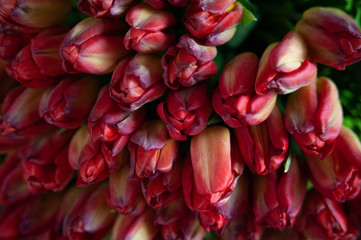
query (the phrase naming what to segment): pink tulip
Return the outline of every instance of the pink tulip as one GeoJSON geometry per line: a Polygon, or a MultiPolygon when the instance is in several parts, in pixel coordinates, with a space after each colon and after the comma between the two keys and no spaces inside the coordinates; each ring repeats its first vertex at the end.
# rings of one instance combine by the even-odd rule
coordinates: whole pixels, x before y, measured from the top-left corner
{"type": "Polygon", "coordinates": [[[104,17],[119,18],[125,15],[128,10],[133,4],[137,2],[137,0],[101,0],[103,1],[95,0],[79,0],[78,3],[78,7],[80,11],[89,16],[94,17],[104,17]]]}

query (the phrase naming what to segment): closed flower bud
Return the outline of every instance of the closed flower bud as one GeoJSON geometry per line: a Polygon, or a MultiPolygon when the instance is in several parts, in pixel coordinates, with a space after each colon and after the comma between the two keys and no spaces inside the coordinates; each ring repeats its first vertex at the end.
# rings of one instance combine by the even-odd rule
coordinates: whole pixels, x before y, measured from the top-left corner
{"type": "Polygon", "coordinates": [[[307,43],[309,50],[310,57],[317,62],[344,71],[345,67],[357,62],[361,59],[361,32],[355,21],[346,13],[339,9],[335,8],[318,7],[314,7],[304,11],[302,18],[296,25],[296,31],[302,35],[307,43]]]}
{"type": "Polygon", "coordinates": [[[281,169],[277,172],[273,172],[265,176],[259,176],[261,175],[254,176],[253,185],[253,198],[254,202],[253,207],[255,217],[255,221],[260,223],[262,222],[271,227],[278,230],[281,230],[292,227],[295,223],[296,217],[300,210],[303,202],[306,191],[306,183],[307,179],[305,178],[299,162],[296,157],[290,157],[289,161],[291,161],[288,169],[281,169]]]}
{"type": "Polygon", "coordinates": [[[186,205],[184,201],[183,195],[179,195],[176,199],[166,206],[156,209],[155,217],[154,222],[157,224],[162,225],[166,225],[177,222],[179,220],[183,218],[189,212],[190,212],[186,205]]]}
{"type": "Polygon", "coordinates": [[[9,67],[6,69],[8,74],[26,87],[35,88],[45,88],[51,86],[60,81],[61,75],[66,74],[62,68],[62,61],[58,49],[64,38],[65,34],[60,34],[55,31],[55,36],[51,30],[42,32],[36,37],[31,39],[31,42],[22,49],[16,56],[9,67]]]}
{"type": "Polygon", "coordinates": [[[297,222],[296,224],[297,230],[304,234],[306,239],[356,239],[359,234],[357,229],[347,217],[342,205],[335,201],[325,197],[315,190],[310,190],[307,194],[301,211],[297,217],[297,222]]]}
{"type": "Polygon", "coordinates": [[[137,178],[133,177],[129,164],[125,164],[117,171],[109,175],[109,186],[107,194],[107,202],[112,208],[117,210],[121,214],[129,214],[136,215],[142,212],[145,206],[145,202],[142,194],[141,185],[141,181],[137,178]]]}
{"type": "Polygon", "coordinates": [[[217,73],[217,68],[215,64],[212,60],[217,56],[217,49],[213,46],[207,46],[198,40],[196,40],[189,35],[183,35],[175,46],[171,46],[163,56],[162,59],[162,66],[164,71],[163,76],[164,83],[172,90],[176,90],[181,86],[188,87],[192,86],[198,82],[205,80],[213,76],[217,73]]]}
{"type": "Polygon", "coordinates": [[[212,101],[214,109],[222,118],[227,125],[233,128],[238,128],[244,124],[251,125],[256,125],[266,120],[271,113],[276,103],[277,95],[274,90],[270,90],[262,96],[256,94],[254,87],[258,65],[258,59],[255,54],[248,52],[237,55],[236,57],[226,64],[222,71],[219,81],[219,86],[214,90],[212,101]]]}
{"type": "Polygon", "coordinates": [[[142,124],[131,136],[128,146],[130,153],[130,162],[133,173],[136,177],[143,179],[144,178],[153,178],[162,173],[170,173],[174,163],[178,158],[178,142],[175,140],[168,137],[166,126],[159,120],[149,120],[142,123],[142,124]]]}
{"type": "Polygon", "coordinates": [[[160,103],[157,108],[157,112],[160,117],[167,127],[169,134],[172,138],[180,141],[187,140],[187,136],[191,136],[196,135],[205,129],[208,123],[208,118],[212,112],[212,108],[210,96],[207,93],[207,87],[205,83],[200,83],[191,87],[185,88],[181,88],[177,90],[168,92],[166,101],[160,103]]]}
{"type": "Polygon", "coordinates": [[[78,129],[77,129],[71,140],[69,144],[68,158],[70,166],[75,170],[79,170],[80,166],[79,158],[85,145],[90,141],[90,135],[87,129],[87,125],[83,125],[78,129]]]}
{"type": "Polygon", "coordinates": [[[199,215],[199,219],[200,223],[205,231],[208,232],[215,231],[219,233],[223,231],[222,230],[226,222],[226,220],[223,215],[219,213],[215,210],[211,211],[210,210],[208,211],[200,212],[199,215]]]}
{"type": "Polygon", "coordinates": [[[211,13],[213,12],[204,11],[199,7],[197,2],[192,2],[187,9],[183,20],[184,24],[189,31],[192,35],[199,39],[204,39],[206,45],[215,46],[221,45],[229,41],[233,36],[236,31],[236,27],[240,22],[242,18],[243,14],[242,4],[236,2],[232,4],[223,12],[217,14],[211,13]]]}
{"type": "Polygon", "coordinates": [[[13,1],[4,1],[0,6],[0,20],[6,23],[19,28],[24,31],[35,31],[38,29],[47,28],[62,23],[71,9],[71,0],[44,0],[38,1],[24,0],[15,0],[13,1]]]}
{"type": "Polygon", "coordinates": [[[65,131],[54,129],[54,130],[38,136],[34,138],[27,144],[20,148],[19,155],[22,160],[23,168],[23,176],[27,183],[30,190],[33,194],[43,193],[49,190],[58,191],[62,191],[70,181],[73,175],[73,171],[70,166],[68,160],[68,144],[74,132],[72,131],[65,131]]]}
{"type": "Polygon", "coordinates": [[[45,90],[39,89],[34,89],[26,88],[23,86],[18,86],[10,91],[6,96],[3,103],[2,108],[3,116],[0,122],[0,134],[11,137],[14,136],[27,136],[36,135],[44,132],[53,127],[44,121],[39,115],[38,110],[39,105],[42,95],[45,90]]]}
{"type": "Polygon", "coordinates": [[[71,73],[76,73],[81,72],[99,75],[109,73],[113,71],[120,60],[129,54],[122,44],[125,30],[125,25],[116,20],[101,18],[86,18],[73,27],[66,36],[60,47],[60,52],[63,62],[63,67],[66,72],[71,73]]]}
{"type": "Polygon", "coordinates": [[[102,1],[94,0],[79,0],[78,3],[78,7],[80,11],[89,16],[94,17],[104,17],[119,18],[125,15],[126,11],[138,0],[100,0],[102,1]]]}
{"type": "Polygon", "coordinates": [[[110,85],[110,94],[113,99],[118,102],[120,108],[127,111],[134,111],[147,103],[155,100],[162,96],[166,89],[166,88],[161,78],[162,76],[162,70],[159,55],[143,54],[138,53],[132,58],[128,57],[120,61],[113,73],[110,85]]]}
{"type": "Polygon", "coordinates": [[[17,202],[21,201],[30,196],[30,191],[27,185],[27,183],[24,179],[22,174],[23,170],[21,160],[17,155],[18,152],[14,151],[9,153],[6,157],[4,161],[0,166],[0,204],[4,204],[17,202]]]}
{"type": "Polygon", "coordinates": [[[307,86],[302,88],[291,94],[287,100],[285,114],[285,126],[288,131],[301,149],[308,155],[313,156],[317,156],[323,159],[331,153],[334,147],[335,140],[341,130],[343,117],[341,104],[338,95],[338,91],[336,86],[329,78],[323,77],[319,77],[318,80],[307,86]]]}
{"type": "Polygon", "coordinates": [[[88,128],[94,142],[99,140],[103,142],[111,152],[111,156],[115,156],[121,152],[128,142],[131,133],[137,129],[143,120],[147,112],[144,107],[131,112],[120,109],[117,103],[110,97],[109,92],[108,85],[105,85],[99,93],[98,98],[92,109],[88,118],[88,128]]]}
{"type": "Polygon", "coordinates": [[[335,147],[332,153],[324,159],[321,159],[317,157],[305,156],[311,173],[310,177],[315,188],[325,196],[335,199],[337,201],[342,202],[356,198],[359,194],[361,189],[361,143],[357,136],[350,129],[343,127],[339,135],[336,139],[335,147]]]}
{"type": "Polygon", "coordinates": [[[99,83],[96,79],[89,77],[71,76],[63,79],[55,86],[46,90],[41,99],[39,106],[39,115],[43,118],[50,124],[54,125],[60,128],[72,129],[77,128],[86,121],[96,99],[99,89],[99,83]]]}
{"type": "Polygon", "coordinates": [[[263,175],[270,173],[278,169],[287,157],[289,142],[287,133],[284,127],[282,114],[276,105],[267,120],[257,125],[251,126],[243,125],[239,128],[235,128],[234,132],[237,138],[239,147],[245,162],[252,172],[263,175]]]}
{"type": "Polygon", "coordinates": [[[285,35],[281,42],[269,45],[261,57],[255,85],[256,94],[262,95],[269,89],[274,89],[281,94],[287,94],[292,92],[315,81],[317,73],[317,68],[316,64],[308,60],[308,51],[307,46],[301,35],[297,32],[291,31],[285,35]]]}
{"type": "Polygon", "coordinates": [[[189,208],[194,211],[209,211],[220,201],[230,195],[235,187],[238,177],[243,172],[243,161],[234,141],[231,142],[230,132],[226,127],[220,126],[212,126],[192,138],[191,141],[190,154],[188,154],[184,164],[182,176],[183,184],[183,192],[186,203],[189,208]]]}
{"type": "Polygon", "coordinates": [[[145,3],[140,3],[128,10],[125,21],[132,27],[128,31],[124,38],[124,45],[127,50],[133,49],[138,52],[143,53],[151,53],[159,51],[166,50],[173,42],[175,38],[175,32],[168,27],[175,24],[175,18],[172,12],[164,10],[158,10],[153,8],[149,5],[145,3]]]}
{"type": "Polygon", "coordinates": [[[154,223],[154,210],[150,208],[146,208],[143,212],[137,215],[118,215],[111,232],[110,240],[117,240],[121,239],[134,240],[139,239],[146,240],[150,240],[154,239],[157,234],[159,230],[159,226],[154,223]]]}

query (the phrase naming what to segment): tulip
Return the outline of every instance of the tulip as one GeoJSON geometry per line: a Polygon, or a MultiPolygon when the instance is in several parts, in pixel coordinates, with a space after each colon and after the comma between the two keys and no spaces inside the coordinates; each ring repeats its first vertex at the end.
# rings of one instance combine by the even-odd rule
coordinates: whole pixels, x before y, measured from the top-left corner
{"type": "Polygon", "coordinates": [[[5,136],[13,137],[20,136],[27,136],[36,135],[44,132],[50,129],[52,127],[47,123],[39,116],[38,112],[38,108],[42,95],[45,90],[39,89],[34,89],[26,88],[23,86],[18,86],[10,91],[6,96],[3,103],[2,108],[3,116],[0,122],[0,133],[5,136]]]}
{"type": "Polygon", "coordinates": [[[302,18],[296,25],[296,31],[302,35],[307,43],[309,50],[310,57],[320,63],[344,71],[345,67],[357,62],[361,59],[361,33],[359,28],[355,21],[346,13],[339,9],[322,7],[313,7],[304,12],[302,18]]]}
{"type": "Polygon", "coordinates": [[[255,90],[257,94],[262,95],[267,92],[268,89],[274,89],[281,94],[287,94],[295,91],[300,88],[309,84],[316,80],[317,70],[316,64],[308,60],[307,46],[301,35],[295,31],[291,31],[285,35],[281,42],[272,44],[269,45],[261,57],[255,85],[255,90]]]}
{"type": "Polygon", "coordinates": [[[274,90],[270,90],[262,96],[256,94],[254,87],[258,65],[258,59],[255,54],[248,52],[238,55],[225,65],[219,80],[219,86],[214,90],[212,101],[214,109],[222,118],[225,123],[232,128],[236,128],[240,127],[244,124],[251,125],[256,125],[266,120],[271,113],[276,103],[277,95],[274,90]]]}
{"type": "Polygon", "coordinates": [[[297,158],[292,156],[289,160],[291,162],[288,169],[281,169],[277,172],[273,172],[265,176],[258,175],[254,177],[253,183],[253,202],[254,200],[253,208],[255,217],[255,221],[260,223],[263,222],[267,225],[277,230],[282,230],[286,228],[290,228],[294,225],[297,215],[301,208],[306,191],[306,184],[307,180],[304,176],[297,158]]]}
{"type": "Polygon", "coordinates": [[[99,93],[98,98],[92,109],[88,118],[88,126],[89,132],[94,142],[99,140],[103,142],[111,152],[111,156],[116,156],[121,152],[128,142],[131,133],[137,129],[143,120],[146,114],[146,109],[143,107],[131,112],[125,111],[120,109],[115,101],[110,97],[109,92],[108,85],[103,87],[99,93]]]}
{"type": "Polygon", "coordinates": [[[34,138],[27,144],[21,147],[19,151],[19,155],[22,160],[23,168],[23,176],[27,183],[30,190],[33,194],[37,194],[45,192],[49,190],[58,191],[62,191],[70,181],[73,175],[73,171],[68,162],[68,144],[74,132],[72,131],[65,131],[54,129],[54,130],[38,136],[34,138]]]}
{"type": "Polygon", "coordinates": [[[106,199],[106,195],[108,188],[107,184],[102,184],[93,187],[87,188],[77,194],[74,194],[73,203],[71,204],[66,202],[62,203],[61,208],[65,210],[63,224],[63,236],[67,239],[82,239],[90,240],[103,239],[111,228],[117,215],[108,205],[106,199]],[[68,209],[64,209],[63,205],[68,206],[68,209]]]}
{"type": "Polygon", "coordinates": [[[361,143],[357,136],[350,129],[343,127],[339,135],[335,141],[335,147],[332,153],[324,159],[321,159],[317,157],[306,156],[307,163],[309,167],[311,174],[310,178],[316,189],[324,195],[339,202],[345,202],[343,201],[354,199],[359,196],[361,188],[361,143]]]}
{"type": "Polygon", "coordinates": [[[207,127],[208,119],[212,111],[212,107],[210,97],[207,93],[207,86],[203,82],[188,88],[182,88],[168,93],[166,101],[159,103],[157,107],[157,112],[162,121],[166,124],[169,134],[173,139],[181,141],[187,140],[187,136],[191,136],[196,135],[202,131],[207,127]]]}
{"type": "Polygon", "coordinates": [[[234,132],[237,138],[239,147],[245,162],[252,172],[263,175],[270,173],[278,169],[287,157],[289,143],[288,136],[283,124],[282,114],[277,106],[275,106],[267,120],[258,125],[250,126],[243,125],[239,128],[235,128],[234,132]]]}
{"type": "Polygon", "coordinates": [[[347,217],[342,207],[339,203],[335,201],[325,197],[319,193],[315,190],[310,190],[307,194],[306,198],[301,211],[297,218],[297,225],[296,223],[297,230],[301,232],[305,235],[306,239],[356,239],[359,233],[358,233],[357,229],[347,217]]]}
{"type": "Polygon", "coordinates": [[[75,170],[79,170],[80,166],[79,158],[85,145],[90,141],[90,135],[87,129],[87,125],[83,125],[78,129],[77,129],[71,140],[69,144],[68,159],[70,166],[75,170]]]}
{"type": "Polygon", "coordinates": [[[169,28],[170,26],[175,24],[175,18],[172,12],[164,10],[158,10],[145,3],[139,3],[130,9],[127,13],[125,20],[131,27],[126,34],[124,38],[124,45],[127,50],[133,49],[138,52],[143,53],[151,53],[166,50],[173,42],[175,38],[175,32],[169,28]]]}
{"type": "Polygon", "coordinates": [[[159,120],[147,120],[141,124],[141,125],[131,136],[128,146],[130,153],[130,162],[133,174],[140,179],[147,178],[153,178],[162,173],[169,173],[178,157],[178,148],[179,150],[178,142],[168,137],[166,126],[159,120]]]}
{"type": "Polygon", "coordinates": [[[143,212],[137,215],[118,215],[111,232],[110,240],[127,239],[132,240],[140,239],[145,240],[150,240],[154,239],[158,232],[160,227],[154,224],[154,211],[150,208],[146,208],[143,212]]]}
{"type": "Polygon", "coordinates": [[[187,8],[183,22],[186,27],[191,34],[195,37],[199,39],[204,39],[206,45],[215,46],[221,45],[229,41],[235,34],[237,25],[240,23],[243,15],[243,9],[240,3],[236,2],[231,5],[223,12],[217,14],[211,13],[213,12],[204,11],[199,7],[197,2],[192,2],[187,8]]]}
{"type": "Polygon", "coordinates": [[[39,115],[43,118],[50,124],[54,125],[60,128],[72,129],[77,128],[86,121],[96,99],[99,89],[99,83],[96,79],[89,77],[72,76],[63,79],[55,86],[46,90],[41,99],[39,106],[39,115]]]}
{"type": "Polygon", "coordinates": [[[32,41],[22,49],[16,56],[9,67],[6,69],[8,74],[26,87],[35,88],[45,88],[51,86],[60,81],[60,76],[66,73],[62,70],[62,63],[58,49],[64,38],[65,34],[59,34],[54,29],[55,35],[50,29],[30,40],[32,41]]]}
{"type": "Polygon", "coordinates": [[[51,194],[36,196],[31,196],[23,201],[11,204],[5,205],[0,215],[0,239],[31,239],[51,228],[55,220],[56,214],[62,198],[60,193],[49,193],[51,194]]]}
{"type": "MultiPolygon", "coordinates": [[[[29,138],[30,137],[16,136],[11,137],[5,136],[0,134],[0,153],[3,154],[7,154],[12,152],[12,151],[17,149],[24,144],[28,142],[29,138]]],[[[0,127],[1,125],[1,120],[0,122],[0,127]]],[[[0,128],[1,130],[1,126],[0,128]]]]}
{"type": "Polygon", "coordinates": [[[238,149],[234,141],[231,142],[230,132],[226,127],[220,126],[207,127],[208,128],[191,139],[190,153],[188,153],[184,164],[182,176],[183,184],[183,192],[186,203],[189,208],[194,211],[209,211],[220,201],[228,197],[234,189],[237,182],[238,176],[243,172],[243,163],[238,149]]]}
{"type": "Polygon", "coordinates": [[[176,199],[166,206],[159,208],[156,209],[156,211],[154,221],[155,223],[163,226],[168,225],[172,223],[176,223],[184,217],[189,213],[193,214],[187,207],[184,201],[183,195],[180,194],[176,199]]]}
{"type": "Polygon", "coordinates": [[[69,12],[71,8],[71,0],[43,0],[39,1],[23,0],[16,0],[10,1],[2,0],[0,6],[0,20],[5,23],[19,28],[24,31],[37,31],[37,29],[47,28],[53,26],[57,25],[63,22],[69,12]]]}
{"type": "Polygon", "coordinates": [[[219,213],[216,211],[205,211],[199,213],[199,219],[200,223],[205,231],[208,232],[215,231],[218,233],[222,232],[222,230],[226,222],[226,220],[223,215],[219,213]]]}
{"type": "Polygon", "coordinates": [[[110,207],[117,210],[121,214],[129,214],[136,215],[142,212],[145,206],[145,202],[141,191],[141,183],[139,179],[132,176],[131,170],[127,163],[117,171],[109,175],[109,186],[107,194],[107,201],[110,207]]]}
{"type": "Polygon", "coordinates": [[[125,15],[125,14],[128,10],[137,0],[104,0],[100,1],[94,0],[79,0],[78,3],[78,9],[85,14],[92,17],[99,17],[97,18],[104,17],[119,18],[125,15]]]}
{"type": "Polygon", "coordinates": [[[60,47],[60,54],[62,58],[64,70],[69,73],[76,73],[81,72],[99,75],[109,73],[113,71],[120,60],[130,53],[122,45],[125,28],[124,24],[116,20],[101,18],[86,18],[72,28],[65,37],[60,47]]]}
{"type": "Polygon", "coordinates": [[[30,191],[27,185],[27,183],[24,179],[22,174],[22,170],[21,159],[17,155],[15,151],[9,153],[6,157],[4,161],[0,166],[0,204],[4,204],[17,202],[21,201],[30,196],[30,191]]]}
{"type": "Polygon", "coordinates": [[[147,103],[155,100],[162,96],[166,89],[161,79],[162,74],[162,70],[159,56],[155,55],[138,53],[132,58],[128,57],[120,61],[113,73],[110,85],[110,96],[118,103],[120,108],[126,111],[134,111],[147,103]]]}
{"type": "Polygon", "coordinates": [[[302,88],[291,94],[287,100],[285,114],[285,126],[288,131],[301,149],[308,155],[313,156],[317,156],[323,159],[331,153],[334,147],[335,140],[341,129],[343,117],[341,104],[338,98],[338,91],[336,86],[329,78],[323,77],[319,77],[318,80],[307,86],[302,88]]]}
{"type": "Polygon", "coordinates": [[[167,3],[169,3],[174,6],[177,7],[184,7],[188,4],[189,0],[155,0],[146,0],[144,1],[153,7],[157,9],[162,9],[166,7],[167,5],[167,3]]]}
{"type": "Polygon", "coordinates": [[[148,205],[149,206],[155,209],[166,206],[175,201],[181,196],[181,162],[177,161],[173,163],[172,170],[171,168],[170,172],[162,173],[157,176],[153,178],[148,179],[146,178],[142,180],[142,189],[144,197],[148,205]]]}
{"type": "Polygon", "coordinates": [[[198,40],[196,40],[189,35],[183,35],[175,46],[171,46],[162,57],[163,77],[164,82],[170,89],[174,90],[178,89],[180,85],[186,87],[194,86],[197,82],[205,80],[213,76],[218,72],[215,63],[211,61],[217,56],[217,49],[213,46],[207,46],[198,40]]]}
{"type": "Polygon", "coordinates": [[[226,11],[226,9],[230,7],[235,1],[236,0],[193,0],[194,2],[198,4],[198,5],[202,10],[206,12],[210,12],[216,14],[221,14],[226,11]]]}

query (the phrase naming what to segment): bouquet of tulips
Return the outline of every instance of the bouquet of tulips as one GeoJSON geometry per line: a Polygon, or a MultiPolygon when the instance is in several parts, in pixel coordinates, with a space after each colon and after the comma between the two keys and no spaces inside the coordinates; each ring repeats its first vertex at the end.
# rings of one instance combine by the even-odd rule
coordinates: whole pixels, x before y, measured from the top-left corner
{"type": "MultiPolygon", "coordinates": [[[[271,239],[314,239],[349,240],[358,238],[361,225],[361,145],[359,131],[361,127],[344,114],[346,105],[360,114],[360,106],[340,101],[339,86],[350,77],[347,70],[361,59],[361,32],[353,12],[361,18],[361,5],[351,0],[346,7],[308,5],[310,1],[278,1],[219,0],[80,0],[0,0],[0,239],[79,240],[132,240],[271,239]],[[273,19],[286,19],[290,16],[287,27],[271,28],[273,19]]],[[[360,89],[360,83],[353,81],[342,93],[360,89]]]]}

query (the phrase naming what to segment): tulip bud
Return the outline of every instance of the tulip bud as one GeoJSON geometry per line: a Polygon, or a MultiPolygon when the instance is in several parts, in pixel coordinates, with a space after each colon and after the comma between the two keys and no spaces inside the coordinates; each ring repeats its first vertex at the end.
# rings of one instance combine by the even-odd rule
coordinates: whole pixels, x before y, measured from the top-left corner
{"type": "Polygon", "coordinates": [[[226,11],[226,9],[230,7],[235,1],[236,0],[194,0],[192,1],[196,2],[201,9],[206,12],[210,12],[216,14],[221,14],[226,11]]]}
{"type": "Polygon", "coordinates": [[[341,104],[338,98],[338,91],[336,86],[329,78],[323,77],[319,77],[318,80],[309,85],[298,90],[290,95],[287,101],[285,112],[285,126],[288,131],[301,149],[308,155],[313,156],[317,156],[323,159],[331,153],[334,147],[334,141],[338,135],[341,129],[343,117],[341,104]]]}
{"type": "Polygon", "coordinates": [[[335,8],[317,7],[313,7],[304,12],[302,18],[296,25],[296,31],[302,35],[307,43],[309,50],[310,57],[320,63],[344,71],[345,67],[357,62],[361,59],[361,32],[355,21],[346,13],[339,9],[335,8]]]}
{"type": "Polygon", "coordinates": [[[306,239],[356,239],[359,234],[356,227],[350,221],[346,215],[342,207],[339,203],[335,201],[325,197],[319,193],[315,190],[310,190],[307,194],[306,198],[301,211],[297,218],[297,225],[296,223],[297,230],[301,232],[305,235],[306,239]]]}
{"type": "Polygon", "coordinates": [[[241,4],[237,2],[232,4],[223,12],[216,14],[214,14],[211,12],[204,11],[199,7],[197,2],[192,2],[188,7],[185,13],[185,16],[183,20],[184,24],[189,31],[192,35],[199,39],[204,39],[206,45],[215,46],[221,45],[229,41],[235,34],[237,25],[239,24],[242,18],[243,14],[243,9],[241,4]]]}
{"type": "Polygon", "coordinates": [[[155,55],[138,53],[132,58],[126,58],[120,61],[113,73],[110,85],[110,95],[114,100],[118,102],[120,108],[126,111],[134,111],[147,103],[155,100],[162,96],[166,89],[161,79],[162,74],[162,70],[159,56],[155,55]]]}
{"type": "Polygon", "coordinates": [[[66,73],[62,68],[62,61],[58,49],[64,38],[65,34],[51,34],[53,31],[45,31],[45,32],[30,40],[32,41],[20,51],[16,56],[9,67],[6,69],[8,74],[26,87],[35,88],[45,88],[51,86],[60,81],[60,76],[66,73]]]}
{"type": "Polygon", "coordinates": [[[143,3],[140,3],[128,10],[125,21],[132,27],[128,31],[124,38],[124,45],[127,50],[133,49],[138,52],[143,53],[151,53],[159,51],[166,50],[173,42],[175,38],[175,32],[168,27],[174,24],[176,20],[172,12],[164,10],[158,10],[153,8],[147,4],[143,3]]]}
{"type": "Polygon", "coordinates": [[[23,166],[23,176],[26,181],[31,192],[34,194],[45,192],[49,190],[58,191],[62,191],[70,181],[73,175],[73,171],[68,162],[68,144],[74,132],[72,131],[65,131],[54,129],[54,130],[38,136],[34,138],[27,144],[22,147],[19,151],[19,155],[22,160],[23,166]]]}
{"type": "Polygon", "coordinates": [[[111,152],[111,156],[116,156],[121,152],[128,142],[131,133],[137,129],[145,117],[146,113],[146,109],[143,107],[131,112],[125,111],[120,109],[114,100],[110,97],[109,92],[108,85],[103,87],[99,93],[98,98],[91,111],[88,120],[88,128],[94,142],[99,140],[103,142],[111,152]]]}
{"type": "Polygon", "coordinates": [[[288,161],[291,161],[289,169],[281,169],[277,172],[273,172],[265,176],[257,175],[254,177],[253,184],[253,202],[254,200],[253,208],[255,217],[255,221],[260,223],[263,222],[274,229],[281,230],[292,227],[301,208],[306,191],[306,184],[307,180],[302,172],[301,167],[296,158],[292,156],[288,161]]]}
{"type": "Polygon", "coordinates": [[[88,132],[87,127],[86,125],[82,125],[75,133],[72,138],[70,142],[69,147],[68,158],[70,166],[75,170],[79,170],[80,166],[79,158],[85,145],[90,141],[90,135],[88,132]]]}
{"type": "Polygon", "coordinates": [[[71,0],[44,0],[40,1],[22,0],[15,0],[13,1],[7,1],[3,2],[0,6],[0,20],[8,24],[19,28],[25,31],[33,31],[42,28],[46,28],[57,25],[63,22],[71,8],[71,0]]]}
{"type": "Polygon", "coordinates": [[[339,135],[336,139],[335,147],[332,153],[324,159],[321,159],[317,157],[306,156],[306,158],[311,174],[310,178],[316,189],[324,195],[337,201],[342,202],[356,198],[359,194],[361,189],[361,172],[360,168],[361,164],[361,143],[357,136],[350,129],[343,127],[339,135]]]}
{"type": "Polygon", "coordinates": [[[72,76],[63,79],[55,86],[46,90],[41,99],[39,106],[39,115],[45,119],[49,123],[61,128],[71,129],[78,128],[81,124],[85,122],[96,100],[97,94],[99,90],[99,85],[96,79],[89,77],[80,78],[79,76],[72,76]]]}
{"type": "Polygon", "coordinates": [[[178,89],[180,85],[186,87],[194,86],[197,82],[205,80],[213,76],[218,72],[215,63],[211,61],[217,56],[217,49],[213,46],[207,46],[191,37],[190,35],[183,35],[175,46],[171,46],[162,57],[163,77],[164,82],[170,89],[174,90],[178,89]]]}
{"type": "Polygon", "coordinates": [[[92,17],[104,17],[119,18],[125,15],[131,5],[138,1],[136,0],[104,0],[100,1],[92,0],[79,0],[78,3],[78,9],[85,14],[92,17]]]}
{"type": "Polygon", "coordinates": [[[63,60],[63,67],[66,72],[71,73],[76,73],[81,72],[99,75],[109,73],[113,71],[120,60],[129,54],[122,44],[125,27],[123,23],[116,20],[101,18],[86,18],[73,27],[68,33],[60,47],[60,53],[63,60]]]}
{"type": "Polygon", "coordinates": [[[142,195],[140,181],[139,179],[132,176],[131,170],[127,163],[117,171],[109,175],[109,186],[107,194],[107,201],[110,206],[115,209],[121,214],[129,214],[136,215],[142,212],[145,206],[145,202],[142,195]]]}
{"type": "Polygon", "coordinates": [[[186,216],[190,212],[186,205],[184,201],[183,195],[180,194],[176,199],[166,206],[159,208],[156,209],[155,217],[154,222],[157,224],[164,226],[164,225],[168,225],[172,223],[174,223],[186,216]]]}
{"type": "Polygon", "coordinates": [[[27,185],[27,183],[24,179],[22,173],[23,169],[21,163],[21,159],[17,156],[17,152],[13,151],[8,154],[4,161],[0,166],[0,204],[4,204],[17,202],[21,201],[30,196],[30,191],[27,185]]]}
{"type": "MultiPolygon", "coordinates": [[[[18,136],[14,136],[10,137],[6,136],[0,134],[0,153],[3,154],[9,154],[12,152],[10,151],[16,150],[21,146],[29,141],[29,137],[18,136]]],[[[1,128],[1,120],[0,122],[0,130],[1,128]]],[[[1,129],[0,131],[1,133],[1,129]]]]}
{"type": "Polygon", "coordinates": [[[278,106],[275,106],[267,120],[257,125],[251,126],[242,125],[241,127],[233,129],[237,138],[239,147],[245,162],[252,172],[263,175],[270,173],[278,169],[286,158],[289,144],[288,136],[283,124],[283,118],[278,106]]]}
{"type": "Polygon", "coordinates": [[[116,217],[117,213],[108,206],[106,199],[106,195],[108,188],[107,183],[86,189],[73,198],[73,202],[76,201],[66,211],[63,223],[63,234],[66,239],[84,239],[90,240],[103,239],[107,233],[108,233],[112,226],[116,217]]]}
{"type": "Polygon", "coordinates": [[[158,232],[159,226],[154,224],[154,211],[150,208],[146,208],[143,212],[138,215],[118,215],[111,232],[110,240],[126,239],[133,240],[139,239],[146,240],[150,240],[154,239],[158,232]]]}
{"type": "Polygon", "coordinates": [[[187,206],[192,210],[203,211],[207,211],[212,209],[216,203],[229,196],[232,192],[237,182],[238,176],[243,172],[243,163],[234,141],[231,142],[231,138],[229,130],[225,127],[221,126],[208,127],[208,128],[191,139],[190,155],[189,153],[184,164],[182,177],[183,181],[183,193],[187,206]]]}
{"type": "Polygon", "coordinates": [[[255,85],[256,94],[262,95],[267,92],[268,89],[274,89],[281,94],[287,94],[292,92],[315,81],[317,73],[317,65],[311,61],[307,60],[308,57],[307,46],[301,35],[297,32],[291,31],[285,35],[281,42],[269,45],[261,57],[255,85]]]}
{"type": "Polygon", "coordinates": [[[276,103],[277,95],[274,90],[270,90],[262,96],[256,94],[254,87],[258,64],[258,59],[255,54],[248,52],[238,55],[225,65],[219,80],[219,86],[214,90],[212,101],[214,109],[222,118],[227,125],[233,128],[241,127],[243,124],[254,125],[261,123],[269,117],[276,103]]]}
{"type": "Polygon", "coordinates": [[[49,193],[51,194],[36,196],[31,196],[23,201],[11,204],[5,205],[0,215],[0,239],[31,239],[51,228],[55,220],[56,214],[62,198],[59,193],[49,193]]]}
{"type": "Polygon", "coordinates": [[[167,127],[169,134],[172,138],[180,141],[187,140],[187,135],[191,136],[196,135],[202,131],[207,127],[208,119],[212,111],[212,107],[210,97],[207,93],[207,86],[203,82],[188,88],[181,88],[175,91],[171,91],[168,93],[166,101],[160,103],[157,108],[157,112],[160,117],[167,127]]]}
{"type": "Polygon", "coordinates": [[[188,4],[189,0],[155,0],[146,0],[144,1],[153,7],[157,9],[162,9],[166,7],[167,7],[167,3],[169,3],[174,6],[177,7],[184,7],[188,4]]]}
{"type": "Polygon", "coordinates": [[[128,146],[130,153],[130,162],[133,174],[137,177],[142,179],[145,178],[153,178],[162,173],[170,173],[174,163],[178,158],[178,142],[168,137],[166,127],[160,120],[149,120],[142,123],[142,124],[131,136],[128,146]]]}
{"type": "Polygon", "coordinates": [[[4,102],[2,106],[3,117],[0,121],[0,133],[3,135],[12,137],[13,136],[27,136],[36,135],[44,132],[50,129],[52,126],[47,123],[40,117],[38,112],[38,108],[42,95],[45,90],[39,89],[34,89],[26,88],[23,86],[18,86],[10,91],[5,97],[4,102]]]}

